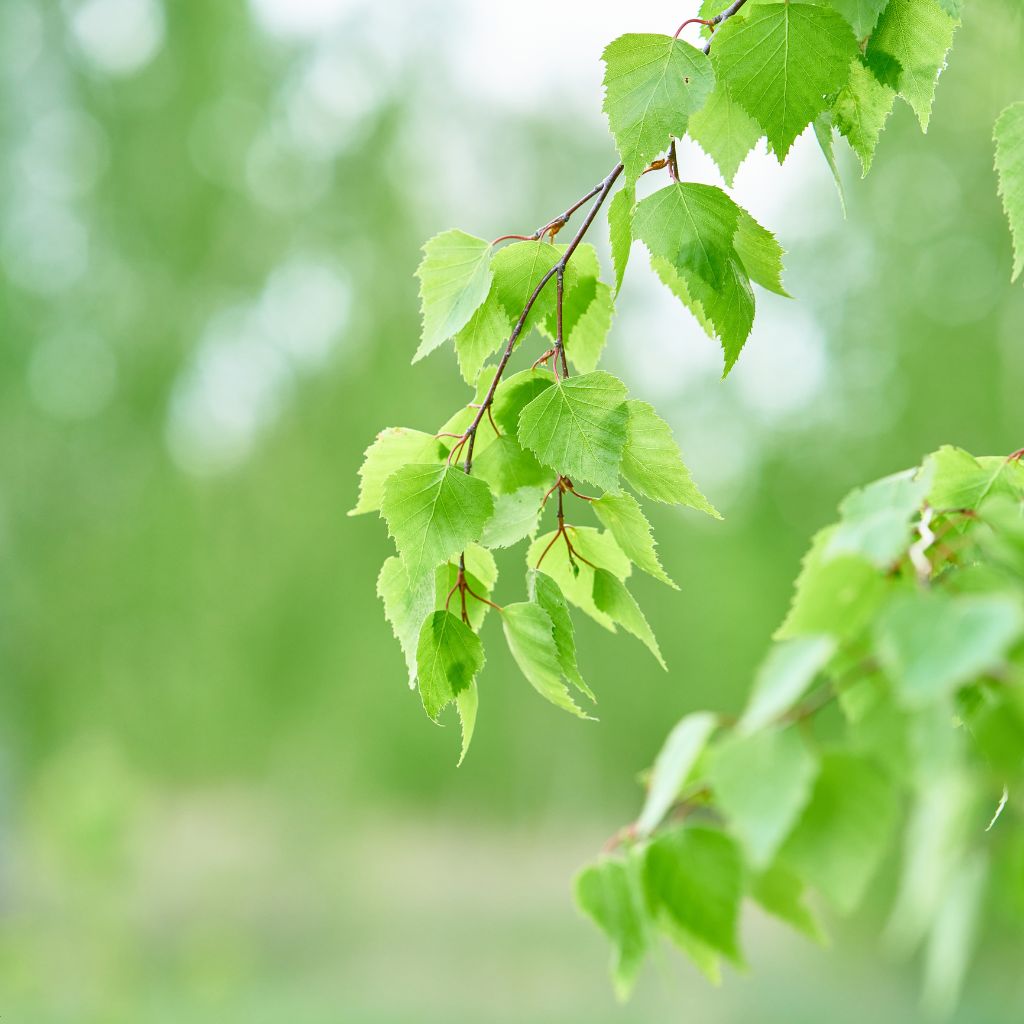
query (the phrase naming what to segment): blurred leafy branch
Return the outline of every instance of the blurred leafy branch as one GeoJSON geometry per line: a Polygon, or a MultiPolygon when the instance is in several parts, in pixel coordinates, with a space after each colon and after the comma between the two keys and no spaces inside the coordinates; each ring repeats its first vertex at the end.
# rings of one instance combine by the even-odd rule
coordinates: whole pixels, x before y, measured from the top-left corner
{"type": "MultiPolygon", "coordinates": [[[[673,36],[626,34],[605,48],[605,109],[620,160],[598,185],[531,234],[506,234],[490,242],[454,228],[428,240],[418,272],[424,326],[414,362],[451,342],[474,399],[433,432],[394,427],[382,432],[366,452],[356,513],[380,512],[398,549],[381,570],[377,589],[427,713],[434,720],[452,703],[461,717],[463,758],[473,735],[484,651],[479,628],[491,610],[499,615],[509,651],[528,682],[553,704],[586,719],[578,700],[595,698],[579,670],[570,604],[613,632],[620,626],[640,640],[664,667],[657,640],[626,582],[635,567],[673,587],[637,496],[719,515],[693,482],[666,421],[599,365],[634,240],[644,243],[657,275],[723,349],[725,375],[737,361],[755,321],[754,284],[784,296],[781,246],[721,188],[681,180],[675,141],[688,134],[716,161],[727,183],[762,136],[780,163],[809,126],[839,184],[834,151],[836,133],[848,140],[866,173],[897,97],[908,103],[926,131],[936,86],[959,23],[961,0],[827,0],[784,2],[706,0],[673,36]],[[500,606],[493,598],[499,574],[493,552],[527,541],[527,599],[500,606]],[[602,280],[597,251],[584,239],[606,205],[615,286],[602,280]],[[546,346],[528,369],[506,374],[512,359],[535,329],[546,346]],[[566,521],[573,499],[593,513],[601,529],[566,521]],[[638,200],[639,179],[661,171],[668,184],[638,200]],[[538,537],[541,517],[553,498],[556,529],[538,537]],[[703,26],[700,47],[678,38],[692,22],[703,26]],[[558,235],[589,204],[579,227],[566,245],[558,235]]],[[[1012,730],[1024,715],[1006,678],[994,674],[1024,630],[1018,566],[1006,552],[1019,538],[1023,486],[1018,455],[992,462],[944,448],[916,473],[890,478],[849,497],[840,524],[818,537],[798,584],[796,600],[740,722],[727,726],[713,715],[696,715],[679,724],[654,770],[647,804],[637,823],[618,836],[626,851],[585,871],[576,887],[581,904],[616,942],[619,990],[626,991],[655,927],[666,932],[712,975],[721,956],[737,961],[736,916],[744,887],[763,905],[807,931],[817,931],[801,897],[811,884],[844,910],[857,903],[894,827],[903,791],[919,794],[927,809],[910,814],[913,829],[934,800],[935,779],[966,780],[950,721],[971,722],[976,711],[1012,730]],[[884,738],[910,717],[928,732],[929,766],[893,764],[884,738]],[[834,747],[817,755],[805,735],[838,707],[847,720],[834,747]],[[829,682],[803,697],[821,672],[829,682]]],[[[1024,270],[1024,103],[1003,112],[994,130],[999,187],[1015,241],[1014,279],[1024,270]]],[[[932,991],[955,989],[957,940],[942,931],[943,914],[962,925],[968,895],[980,892],[980,868],[958,880],[961,905],[952,909],[920,891],[914,865],[908,896],[918,932],[937,914],[932,991]]],[[[980,747],[1010,779],[1022,733],[1004,748],[980,747]]]]}

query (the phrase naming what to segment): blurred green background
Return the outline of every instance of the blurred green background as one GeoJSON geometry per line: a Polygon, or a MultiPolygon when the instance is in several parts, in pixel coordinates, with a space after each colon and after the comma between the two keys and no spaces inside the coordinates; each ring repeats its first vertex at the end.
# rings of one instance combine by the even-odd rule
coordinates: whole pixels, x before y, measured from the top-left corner
{"type": "MultiPolygon", "coordinates": [[[[747,923],[750,969],[716,992],[672,955],[645,977],[632,1004],[616,1007],[605,976],[606,944],[570,905],[570,876],[638,806],[637,778],[680,713],[699,707],[734,709],[785,606],[802,551],[850,486],[909,465],[945,441],[990,454],[1024,445],[1024,289],[1009,286],[1010,246],[992,172],[991,124],[1004,103],[1024,97],[1024,29],[1018,0],[969,2],[927,139],[901,105],[865,183],[846,151],[847,221],[814,139],[803,138],[783,170],[759,150],[739,173],[735,193],[789,250],[787,282],[795,303],[760,294],[758,320],[738,369],[723,383],[717,351],[634,255],[606,363],[671,420],[693,471],[726,520],[654,510],[664,562],[683,592],[636,583],[671,669],[666,676],[634,641],[579,623],[582,665],[599,696],[600,724],[581,723],[542,703],[510,666],[493,621],[474,750],[457,771],[457,728],[426,721],[373,591],[387,536],[378,519],[348,519],[363,448],[384,425],[434,429],[468,396],[449,353],[410,368],[419,328],[414,272],[422,239],[453,224],[483,236],[533,229],[592,186],[614,160],[600,112],[600,49],[622,31],[670,31],[695,4],[556,5],[526,0],[505,11],[453,0],[385,5],[352,0],[4,0],[0,5],[0,885],[0,1018],[37,1024],[616,1021],[916,1021],[914,972],[877,947],[874,917],[835,927],[833,949],[820,951],[756,916],[747,923]]],[[[1018,960],[991,940],[958,1017],[966,1023],[1020,1021],[1018,960]]],[[[713,165],[689,143],[681,151],[685,177],[718,183],[713,165]]],[[[521,593],[521,548],[505,557],[499,595],[521,593]]]]}

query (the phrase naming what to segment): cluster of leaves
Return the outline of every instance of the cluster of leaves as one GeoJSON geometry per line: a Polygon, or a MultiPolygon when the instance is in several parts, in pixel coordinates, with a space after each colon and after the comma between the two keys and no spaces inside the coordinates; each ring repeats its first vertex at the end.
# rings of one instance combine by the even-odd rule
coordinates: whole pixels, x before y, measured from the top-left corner
{"type": "MultiPolygon", "coordinates": [[[[722,345],[728,374],[751,331],[755,308],[753,284],[782,295],[782,251],[773,235],[718,187],[680,180],[675,141],[688,133],[716,160],[727,183],[762,135],[781,162],[800,133],[811,125],[832,168],[835,130],[847,138],[868,171],[883,126],[898,96],[907,101],[926,128],[937,80],[958,23],[960,0],[705,1],[701,11],[707,37],[702,48],[666,35],[624,35],[605,49],[605,107],[622,162],[578,203],[531,235],[510,235],[491,242],[454,229],[428,240],[419,270],[424,327],[414,362],[451,342],[463,377],[476,396],[433,434],[400,427],[383,431],[367,451],[356,513],[380,512],[398,549],[381,570],[377,589],[429,716],[455,703],[462,722],[464,756],[475,722],[484,649],[478,630],[491,609],[499,613],[510,652],[530,683],[551,702],[585,718],[571,691],[593,698],[577,667],[570,603],[613,631],[618,625],[641,639],[661,661],[657,642],[625,583],[634,565],[669,584],[637,496],[717,513],[692,482],[668,426],[649,405],[629,397],[622,381],[598,369],[634,239],[645,244],[657,275],[722,345]],[[492,552],[527,541],[527,600],[502,607],[492,599],[499,573],[492,552]],[[614,283],[603,281],[597,251],[582,239],[607,199],[614,283]],[[510,361],[534,331],[550,345],[531,369],[505,376],[510,361]],[[578,502],[593,512],[601,529],[566,523],[565,504],[578,502]],[[555,242],[561,229],[588,201],[593,204],[569,245],[555,242]],[[666,171],[670,182],[637,201],[638,181],[653,171],[666,171]],[[557,506],[555,531],[536,537],[547,505],[557,506]],[[576,484],[601,491],[596,497],[579,493],[576,484]]],[[[1024,232],[1024,104],[1004,113],[996,136],[1001,189],[1012,225],[1024,232]]]]}
{"type": "Polygon", "coordinates": [[[646,800],[637,821],[614,838],[609,851],[576,878],[577,902],[614,943],[613,976],[624,995],[657,935],[667,936],[713,979],[723,960],[743,964],[736,927],[744,897],[814,938],[822,934],[807,897],[813,890],[840,914],[855,910],[903,826],[902,868],[886,936],[908,953],[923,944],[927,998],[939,1006],[954,1000],[969,957],[974,925],[987,897],[1019,906],[1024,900],[1020,867],[1024,835],[1024,552],[1024,455],[977,458],[948,446],[928,457],[920,468],[888,477],[851,493],[840,506],[840,520],[816,535],[798,578],[791,607],[754,681],[746,708],[737,720],[705,712],[688,715],[672,730],[649,775],[646,800]]]}

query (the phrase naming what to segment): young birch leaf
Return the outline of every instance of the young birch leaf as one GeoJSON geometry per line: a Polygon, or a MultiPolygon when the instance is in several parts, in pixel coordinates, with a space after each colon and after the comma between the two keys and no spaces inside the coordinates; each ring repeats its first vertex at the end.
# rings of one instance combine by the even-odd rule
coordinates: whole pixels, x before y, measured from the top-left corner
{"type": "Polygon", "coordinates": [[[397,470],[410,463],[424,463],[434,460],[439,462],[444,458],[441,445],[432,435],[406,428],[390,428],[380,432],[365,453],[364,461],[359,471],[360,479],[360,490],[357,505],[346,514],[353,516],[379,510],[386,480],[397,470]]]}
{"type": "Polygon", "coordinates": [[[545,491],[539,487],[527,487],[508,494],[499,495],[495,500],[495,509],[493,518],[485,525],[481,540],[481,544],[488,548],[505,548],[510,547],[527,537],[532,537],[536,531],[541,509],[541,501],[545,491]]]}
{"type": "Polygon", "coordinates": [[[610,286],[603,282],[597,282],[594,298],[584,314],[577,320],[565,344],[566,356],[579,373],[591,373],[596,369],[604,349],[611,326],[614,313],[614,305],[610,286]]]}
{"type": "Polygon", "coordinates": [[[862,40],[868,37],[874,28],[882,11],[886,6],[889,0],[810,0],[836,9],[850,24],[858,40],[862,40]]]}
{"type": "Polygon", "coordinates": [[[632,862],[605,858],[584,869],[577,875],[574,886],[575,899],[579,909],[592,919],[613,944],[612,976],[617,997],[624,1001],[632,989],[639,968],[647,952],[649,941],[649,926],[646,918],[640,881],[632,867],[632,862]]]}
{"type": "Polygon", "coordinates": [[[860,160],[863,176],[867,176],[882,131],[894,106],[896,95],[895,91],[879,81],[876,76],[857,59],[851,66],[849,81],[839,93],[833,104],[834,123],[841,134],[845,136],[860,160]]]}
{"type": "Polygon", "coordinates": [[[870,760],[844,753],[825,755],[809,802],[798,823],[780,851],[780,860],[816,887],[841,913],[848,913],[855,908],[886,850],[894,826],[898,808],[896,794],[886,776],[870,760]]]}
{"type": "Polygon", "coordinates": [[[976,458],[962,449],[951,446],[944,446],[926,459],[923,476],[927,475],[931,481],[928,503],[938,512],[964,509],[975,512],[987,498],[1001,496],[1017,500],[1024,498],[1024,465],[1020,461],[993,456],[976,458]]]}
{"type": "Polygon", "coordinates": [[[880,662],[893,682],[897,694],[907,706],[917,707],[938,701],[981,673],[1000,665],[1009,647],[1018,640],[1024,630],[1024,612],[1016,597],[997,595],[951,597],[941,592],[916,591],[897,596],[883,612],[875,627],[875,649],[880,662]]]}
{"type": "Polygon", "coordinates": [[[384,605],[385,615],[402,650],[407,664],[410,688],[416,685],[416,649],[422,625],[435,609],[434,582],[427,577],[420,579],[415,587],[411,585],[404,565],[399,557],[391,556],[385,560],[378,577],[377,592],[384,605]]]}
{"type": "Polygon", "coordinates": [[[661,748],[654,764],[644,805],[634,827],[638,836],[642,838],[650,835],[657,829],[678,798],[682,788],[717,724],[716,716],[707,712],[698,712],[686,716],[677,723],[661,748]]]}
{"type": "Polygon", "coordinates": [[[1014,259],[1012,278],[1014,282],[1024,271],[1024,102],[1018,102],[1006,108],[996,121],[994,132],[996,148],[995,166],[999,177],[999,192],[1013,237],[1014,259]]]}
{"type": "Polygon", "coordinates": [[[494,509],[490,490],[485,482],[452,467],[411,464],[390,475],[385,484],[381,510],[413,585],[440,564],[456,556],[469,544],[478,540],[494,509]]]}
{"type": "Polygon", "coordinates": [[[747,706],[736,729],[739,735],[750,735],[766,727],[788,711],[802,696],[835,652],[836,643],[830,636],[799,636],[776,643],[771,649],[758,670],[747,706]]]}
{"type": "Polygon", "coordinates": [[[719,80],[705,106],[690,118],[689,134],[715,162],[727,184],[732,187],[738,169],[763,135],[762,129],[733,98],[726,83],[719,80]]]}
{"type": "Polygon", "coordinates": [[[575,480],[584,480],[606,489],[617,487],[619,466],[626,441],[628,415],[625,404],[627,393],[625,385],[611,374],[597,371],[557,382],[531,402],[520,414],[518,435],[521,444],[534,452],[543,464],[575,480]]]}
{"type": "Polygon", "coordinates": [[[715,33],[713,60],[718,78],[725,81],[734,99],[763,127],[770,147],[781,163],[796,138],[827,106],[827,98],[845,86],[851,63],[858,53],[857,40],[845,19],[829,8],[803,3],[754,4],[745,16],[728,19],[715,33]]]}
{"type": "Polygon", "coordinates": [[[641,609],[623,582],[609,571],[601,568],[594,571],[593,590],[593,601],[598,609],[642,642],[667,672],[667,667],[662,657],[656,638],[641,609]]]}
{"type": "Polygon", "coordinates": [[[554,627],[550,616],[540,605],[532,602],[522,602],[505,606],[501,617],[506,639],[513,657],[523,674],[540,695],[557,706],[581,718],[589,718],[574,702],[562,678],[558,652],[553,635],[554,627]]]}
{"type": "Polygon", "coordinates": [[[487,359],[506,343],[512,329],[511,319],[497,301],[492,291],[485,302],[476,311],[465,326],[455,335],[454,342],[461,374],[466,382],[471,385],[475,384],[487,359]]]}
{"type": "Polygon", "coordinates": [[[670,832],[656,839],[647,849],[644,862],[643,881],[647,903],[653,913],[665,915],[694,937],[734,961],[739,960],[736,934],[742,891],[742,864],[739,852],[730,838],[719,831],[701,827],[690,827],[670,832]]]}
{"type": "Polygon", "coordinates": [[[900,68],[897,80],[898,92],[910,105],[918,117],[922,130],[927,130],[937,81],[946,60],[958,22],[942,10],[938,0],[889,0],[870,39],[866,53],[869,60],[887,58],[898,62],[900,68]]]}
{"type": "Polygon", "coordinates": [[[626,403],[628,414],[627,439],[622,458],[621,473],[628,485],[644,496],[663,503],[685,505],[720,519],[720,515],[693,482],[668,424],[656,413],[651,405],[637,400],[630,400],[626,403]]]}
{"type": "Polygon", "coordinates": [[[541,569],[555,580],[566,599],[612,633],[617,630],[611,617],[599,610],[593,599],[594,571],[589,563],[606,569],[621,579],[627,578],[631,571],[631,562],[621,551],[610,534],[588,527],[567,527],[575,550],[580,554],[574,567],[570,561],[567,548],[562,537],[555,541],[556,533],[550,533],[535,539],[528,552],[527,563],[530,568],[537,568],[542,557],[541,569]]]}
{"type": "Polygon", "coordinates": [[[672,138],[685,134],[689,116],[701,108],[713,89],[715,76],[706,54],[687,43],[667,36],[648,34],[627,34],[612,42],[604,51],[603,58],[606,65],[604,108],[624,166],[626,187],[631,188],[649,163],[667,148],[672,138]]]}
{"type": "Polygon", "coordinates": [[[468,687],[456,695],[456,704],[459,717],[462,736],[462,741],[459,760],[456,766],[461,766],[468,751],[475,728],[478,706],[478,687],[475,679],[468,687]]]}
{"type": "Polygon", "coordinates": [[[824,943],[824,935],[813,913],[804,903],[806,889],[798,877],[780,865],[776,864],[752,880],[751,897],[762,907],[772,915],[788,923],[816,942],[824,943]]]}
{"type": "Polygon", "coordinates": [[[518,430],[519,418],[523,409],[546,390],[553,386],[554,376],[550,371],[529,369],[519,372],[503,381],[499,386],[495,394],[493,410],[495,419],[502,432],[515,437],[518,430]]]}
{"type": "Polygon", "coordinates": [[[783,268],[782,259],[784,252],[773,234],[757,222],[746,210],[739,208],[736,234],[732,242],[751,280],[767,290],[784,297],[790,297],[783,286],[781,279],[783,268]]]}
{"type": "Polygon", "coordinates": [[[830,114],[824,113],[817,116],[813,123],[814,134],[827,165],[832,175],[838,194],[842,215],[845,221],[847,215],[847,208],[845,191],[835,155],[834,148],[833,122],[830,114]]]}
{"type": "Polygon", "coordinates": [[[635,188],[624,187],[612,197],[609,207],[608,218],[611,254],[615,272],[615,295],[621,288],[633,241],[632,220],[636,201],[635,188]]]}
{"type": "Polygon", "coordinates": [[[423,246],[424,258],[416,273],[419,278],[423,320],[422,339],[412,362],[421,359],[462,329],[487,297],[491,284],[491,247],[488,242],[457,230],[451,230],[433,237],[423,246]]]}
{"type": "Polygon", "coordinates": [[[637,205],[633,228],[653,257],[669,262],[685,284],[686,293],[678,295],[685,303],[688,296],[701,307],[698,319],[706,318],[721,341],[725,356],[725,374],[732,368],[748,336],[754,319],[754,300],[747,271],[734,245],[741,209],[721,190],[712,186],[689,183],[676,183],[660,190],[637,205]]]}
{"type": "Polygon", "coordinates": [[[708,765],[708,776],[716,802],[725,814],[733,831],[745,847],[751,864],[758,869],[767,867],[809,799],[817,764],[798,732],[791,727],[761,731],[748,736],[731,736],[714,749],[708,765]]]}
{"type": "Polygon", "coordinates": [[[417,659],[419,690],[425,711],[435,721],[442,710],[461,693],[470,687],[484,663],[483,647],[475,633],[454,614],[441,610],[433,613],[423,624],[417,647],[417,659]]]}
{"type": "Polygon", "coordinates": [[[660,563],[655,550],[656,544],[648,522],[635,498],[625,493],[607,494],[591,503],[600,522],[611,532],[622,551],[644,572],[678,590],[677,586],[666,573],[660,563]]]}
{"type": "MultiPolygon", "coordinates": [[[[494,275],[494,296],[513,323],[517,321],[530,297],[542,279],[560,261],[561,253],[556,246],[544,241],[517,241],[500,249],[494,254],[491,264],[494,275]]],[[[556,291],[553,274],[534,304],[527,322],[527,327],[540,325],[554,315],[556,291]]],[[[566,275],[566,283],[576,279],[571,262],[566,275]]]]}
{"type": "Polygon", "coordinates": [[[488,483],[496,495],[510,495],[523,489],[543,485],[549,480],[550,472],[538,462],[534,455],[520,446],[514,435],[506,434],[493,438],[489,444],[481,445],[481,438],[489,438],[492,430],[486,420],[481,426],[473,466],[473,473],[488,483]]]}
{"type": "Polygon", "coordinates": [[[531,600],[540,605],[548,614],[552,621],[554,638],[561,670],[566,679],[592,701],[596,701],[594,694],[581,676],[577,663],[574,628],[565,598],[556,581],[546,573],[538,570],[528,570],[528,592],[531,600]]]}

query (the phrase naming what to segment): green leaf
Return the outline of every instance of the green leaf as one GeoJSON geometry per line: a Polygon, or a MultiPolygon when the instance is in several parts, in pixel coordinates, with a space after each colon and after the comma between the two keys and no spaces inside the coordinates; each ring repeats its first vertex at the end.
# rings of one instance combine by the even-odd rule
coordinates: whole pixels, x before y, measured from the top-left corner
{"type": "Polygon", "coordinates": [[[491,285],[491,247],[488,242],[457,230],[450,230],[432,238],[423,247],[424,257],[416,273],[420,280],[420,293],[423,317],[422,339],[412,362],[420,360],[462,329],[485,300],[491,285]]]}
{"type": "Polygon", "coordinates": [[[597,569],[594,574],[593,591],[593,600],[598,609],[641,641],[650,651],[662,667],[667,670],[656,639],[641,609],[622,581],[606,569],[597,569]]]}
{"type": "Polygon", "coordinates": [[[960,18],[962,13],[963,0],[939,0],[940,7],[951,17],[956,18],[960,18]]]}
{"type": "Polygon", "coordinates": [[[737,727],[738,734],[748,735],[764,728],[777,720],[792,708],[808,689],[818,674],[830,660],[836,649],[835,641],[830,636],[810,635],[781,641],[774,644],[758,670],[746,708],[737,727]]]}
{"type": "Polygon", "coordinates": [[[564,595],[555,580],[546,573],[538,570],[528,570],[528,591],[530,598],[542,607],[551,618],[559,665],[565,678],[592,701],[597,699],[584,680],[578,668],[575,643],[575,632],[564,595]]]}
{"type": "Polygon", "coordinates": [[[676,724],[660,750],[653,767],[644,806],[634,826],[636,834],[642,838],[651,834],[661,823],[678,798],[682,788],[702,753],[709,738],[717,724],[717,716],[707,712],[697,712],[686,716],[676,724]]]}
{"type": "Polygon", "coordinates": [[[385,484],[381,510],[413,584],[442,563],[457,555],[469,544],[479,539],[485,525],[494,513],[493,499],[486,483],[453,467],[411,464],[390,475],[385,484]]]}
{"type": "Polygon", "coordinates": [[[469,688],[484,664],[483,646],[474,632],[455,615],[441,610],[433,613],[423,624],[417,647],[417,664],[420,695],[426,713],[436,721],[439,713],[461,693],[469,688]]]}
{"type": "Polygon", "coordinates": [[[665,834],[650,844],[645,854],[643,878],[646,900],[653,914],[664,914],[686,931],[715,950],[734,960],[739,960],[736,931],[742,892],[742,864],[736,845],[722,832],[701,827],[689,827],[665,834]]]}
{"type": "Polygon", "coordinates": [[[783,297],[790,297],[782,285],[781,276],[783,270],[782,259],[784,252],[773,234],[754,220],[748,212],[739,207],[736,235],[733,240],[733,244],[747,273],[752,281],[762,287],[783,297]]]}
{"type": "Polygon", "coordinates": [[[887,848],[896,819],[897,801],[892,785],[883,773],[869,760],[851,754],[833,753],[825,756],[808,805],[780,852],[780,860],[820,890],[840,912],[848,913],[856,907],[887,848]]]}
{"type": "Polygon", "coordinates": [[[605,858],[581,871],[576,878],[574,888],[576,902],[580,909],[595,922],[613,944],[612,972],[616,993],[620,1001],[627,998],[634,984],[637,972],[647,952],[649,941],[649,932],[639,880],[629,864],[616,860],[605,858]]]}
{"type": "Polygon", "coordinates": [[[515,374],[502,382],[495,393],[493,408],[494,417],[500,429],[505,433],[515,437],[518,431],[519,418],[523,409],[538,396],[553,386],[554,376],[550,371],[538,369],[528,369],[515,374]]]}
{"type": "Polygon", "coordinates": [[[454,342],[461,374],[466,382],[471,385],[475,384],[487,359],[506,343],[511,333],[512,325],[510,318],[497,301],[492,291],[485,302],[476,311],[465,326],[455,335],[454,342]]]}
{"type": "Polygon", "coordinates": [[[1014,282],[1024,271],[1024,102],[1018,102],[1006,108],[995,122],[994,137],[996,148],[995,165],[999,178],[999,191],[1013,237],[1014,261],[1012,276],[1014,282]]]}
{"type": "Polygon", "coordinates": [[[715,162],[727,184],[732,187],[738,169],[763,135],[762,129],[733,98],[727,84],[720,80],[703,108],[690,119],[689,134],[715,162]]]}
{"type": "Polygon", "coordinates": [[[785,620],[775,635],[778,640],[810,634],[830,634],[839,638],[853,637],[862,629],[878,608],[886,593],[886,580],[872,564],[860,556],[850,555],[828,556],[827,551],[836,526],[820,530],[803,561],[801,572],[797,580],[793,600],[785,620]]]}
{"type": "Polygon", "coordinates": [[[721,190],[712,186],[689,183],[676,183],[660,190],[639,203],[634,218],[634,230],[654,258],[668,261],[685,285],[685,292],[675,292],[692,310],[694,302],[701,308],[697,315],[705,327],[710,326],[723,345],[726,375],[735,362],[749,334],[754,319],[754,299],[747,271],[734,245],[741,209],[721,190]]]}
{"type": "Polygon", "coordinates": [[[541,486],[549,480],[550,472],[540,464],[532,453],[523,449],[513,434],[506,434],[490,439],[491,429],[486,420],[481,426],[473,464],[473,474],[486,481],[496,495],[509,495],[526,488],[541,486]],[[482,439],[490,442],[481,444],[482,439]]]}
{"type": "Polygon", "coordinates": [[[833,122],[830,113],[822,113],[813,122],[814,134],[831,173],[838,193],[843,219],[847,217],[847,209],[845,192],[834,150],[833,122]]]}
{"type": "Polygon", "coordinates": [[[1024,632],[1024,612],[1018,599],[1008,596],[952,596],[936,591],[916,591],[896,596],[884,610],[875,627],[875,650],[882,665],[891,678],[897,693],[908,706],[919,706],[939,700],[978,675],[1000,664],[1009,648],[1024,632]]]}
{"type": "Polygon", "coordinates": [[[861,40],[869,36],[874,28],[882,11],[886,6],[889,0],[811,0],[834,8],[849,22],[857,38],[861,40]]]}
{"type": "Polygon", "coordinates": [[[689,471],[683,462],[680,450],[674,439],[670,426],[656,413],[650,404],[630,399],[626,404],[628,413],[627,438],[622,457],[621,474],[629,486],[644,496],[663,503],[684,505],[720,519],[720,515],[693,482],[689,471]]]}
{"type": "Polygon", "coordinates": [[[621,551],[610,534],[588,527],[567,527],[574,547],[582,560],[577,560],[575,570],[569,559],[567,548],[562,537],[552,544],[556,536],[553,532],[540,537],[532,543],[527,556],[528,567],[535,568],[543,555],[541,569],[555,580],[567,600],[608,630],[615,632],[615,625],[612,619],[597,608],[593,598],[594,571],[590,563],[610,571],[621,579],[627,578],[631,571],[631,562],[621,551]]]}
{"type": "Polygon", "coordinates": [[[808,3],[755,4],[741,17],[729,18],[715,33],[712,59],[718,78],[725,81],[734,99],[761,125],[777,158],[782,162],[796,138],[828,106],[828,99],[847,83],[850,65],[858,51],[857,42],[847,21],[831,9],[808,3]]]}
{"type": "Polygon", "coordinates": [[[385,560],[377,580],[377,593],[384,605],[385,615],[404,654],[408,670],[410,688],[416,684],[416,649],[422,625],[435,609],[435,597],[433,581],[426,577],[420,579],[415,587],[411,585],[404,565],[398,557],[392,556],[385,560]]]}
{"type": "Polygon", "coordinates": [[[606,65],[604,108],[624,166],[626,187],[633,185],[650,162],[667,148],[672,138],[685,135],[689,115],[701,108],[713,89],[715,77],[709,60],[702,52],[685,42],[661,35],[645,34],[627,34],[612,42],[604,51],[603,58],[606,65]]]}
{"type": "Polygon", "coordinates": [[[823,942],[823,934],[812,912],[804,903],[805,887],[798,877],[777,863],[755,878],[751,887],[751,897],[768,912],[791,925],[815,941],[823,942]]]}
{"type": "Polygon", "coordinates": [[[826,560],[841,555],[858,555],[882,569],[888,569],[905,554],[913,538],[913,519],[918,515],[929,489],[928,474],[910,470],[881,479],[850,493],[840,505],[841,520],[830,534],[823,553],[826,560]]]}
{"type": "Polygon", "coordinates": [[[927,501],[938,511],[968,510],[976,511],[987,498],[1002,495],[1019,500],[1024,496],[1024,465],[1019,461],[996,456],[976,458],[962,449],[945,445],[926,459],[925,466],[932,479],[927,501]]]}
{"type": "Polygon", "coordinates": [[[576,322],[565,343],[565,350],[568,358],[579,373],[590,373],[596,369],[605,346],[611,326],[614,313],[614,305],[610,286],[603,282],[597,282],[595,295],[587,310],[576,322]]]}
{"type": "Polygon", "coordinates": [[[665,572],[657,556],[655,548],[656,544],[652,534],[650,525],[635,498],[625,493],[605,495],[591,504],[600,522],[611,532],[622,551],[643,571],[676,589],[680,589],[665,572]]]}
{"type": "Polygon", "coordinates": [[[958,22],[942,10],[938,0],[889,0],[869,41],[867,52],[869,60],[880,56],[897,61],[899,65],[898,91],[916,113],[922,129],[927,130],[938,77],[944,66],[958,22]]]}
{"type": "Polygon", "coordinates": [[[412,462],[425,463],[434,460],[440,462],[446,454],[436,438],[432,435],[406,428],[389,428],[380,432],[365,453],[364,461],[359,471],[360,479],[360,490],[358,502],[348,515],[353,516],[379,510],[385,482],[395,471],[412,462]]]}
{"type": "Polygon", "coordinates": [[[714,748],[708,764],[708,775],[716,802],[728,818],[732,831],[744,845],[750,862],[755,868],[766,868],[809,799],[817,764],[794,727],[761,731],[748,736],[732,736],[714,748]]]}
{"type": "Polygon", "coordinates": [[[503,548],[510,547],[527,537],[531,537],[536,532],[541,510],[541,503],[544,493],[543,489],[538,487],[526,487],[511,493],[498,496],[494,503],[494,517],[485,525],[480,541],[486,548],[503,548]]]}
{"type": "Polygon", "coordinates": [[[533,602],[523,602],[505,606],[501,617],[506,639],[514,659],[528,681],[543,697],[562,709],[582,718],[589,717],[574,703],[562,678],[558,650],[555,644],[551,617],[540,605],[533,602]]]}
{"type": "MultiPolygon", "coordinates": [[[[494,296],[513,323],[518,320],[530,297],[543,278],[561,260],[561,253],[556,246],[544,241],[516,241],[500,249],[494,254],[491,264],[494,275],[494,296]]],[[[529,315],[524,332],[531,327],[541,325],[554,319],[556,290],[553,275],[542,290],[529,315]]],[[[571,263],[566,273],[566,286],[575,282],[575,273],[571,263]]]]}
{"type": "Polygon", "coordinates": [[[834,122],[839,132],[845,136],[860,160],[863,175],[867,176],[882,131],[894,106],[896,95],[895,91],[879,81],[858,59],[851,66],[849,81],[839,93],[833,105],[834,122]]]}
{"type": "Polygon", "coordinates": [[[534,399],[519,416],[519,439],[521,444],[534,452],[542,463],[575,481],[584,480],[606,489],[616,488],[618,481],[618,469],[627,437],[626,387],[616,378],[602,370],[557,382],[534,399]]]}
{"type": "Polygon", "coordinates": [[[614,195],[610,203],[608,215],[611,254],[615,271],[615,295],[620,291],[629,258],[633,240],[632,221],[636,201],[635,189],[624,187],[614,195]]]}
{"type": "Polygon", "coordinates": [[[462,736],[462,741],[459,760],[457,766],[461,766],[468,751],[475,728],[478,706],[478,688],[475,679],[468,687],[456,695],[456,703],[462,736]]]}

